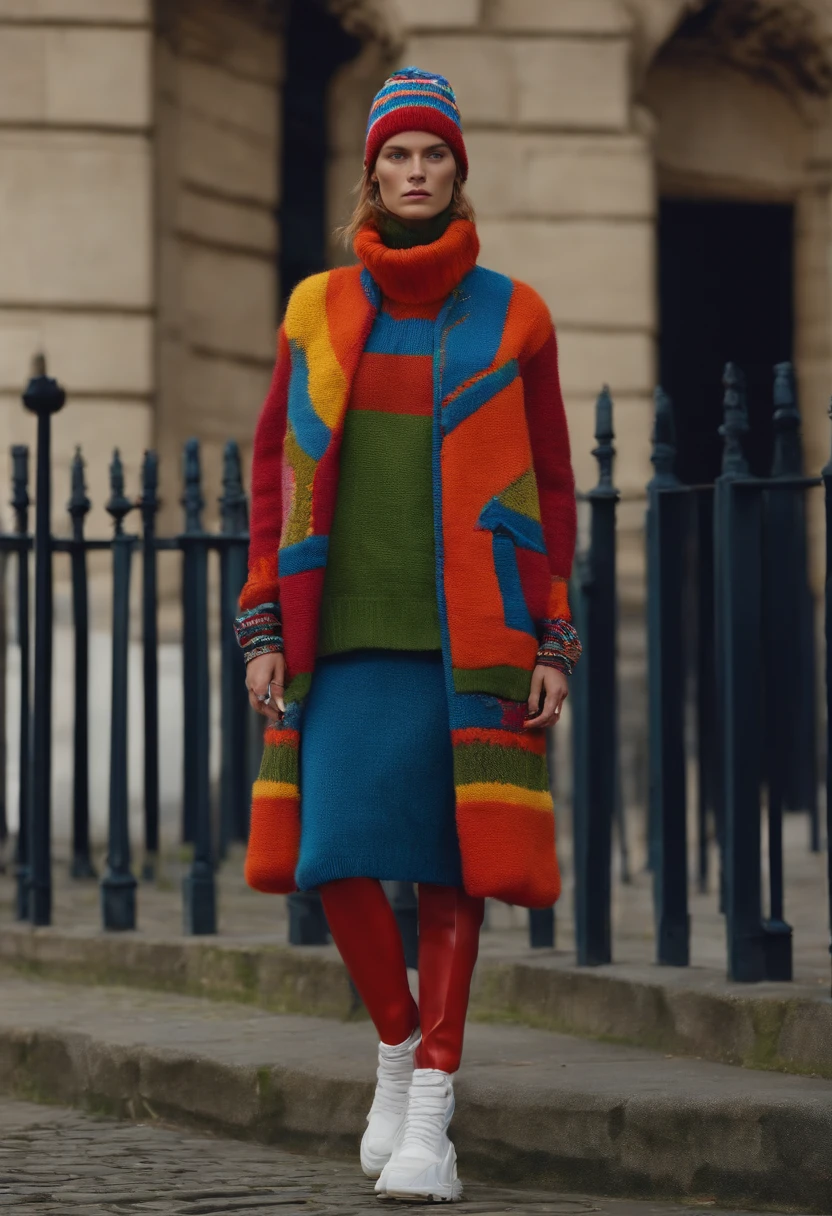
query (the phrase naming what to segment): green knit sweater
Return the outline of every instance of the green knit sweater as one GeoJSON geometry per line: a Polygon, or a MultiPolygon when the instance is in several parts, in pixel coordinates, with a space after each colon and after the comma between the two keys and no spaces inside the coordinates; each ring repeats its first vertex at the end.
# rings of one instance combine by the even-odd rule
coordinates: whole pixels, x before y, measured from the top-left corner
{"type": "MultiPolygon", "coordinates": [[[[430,650],[442,648],[436,590],[431,460],[432,432],[433,324],[443,301],[427,305],[404,305],[384,298],[358,366],[344,423],[336,509],[330,536],[321,608],[318,653],[328,654],[359,648],[430,650]]],[[[386,224],[382,236],[390,247],[407,248],[437,240],[450,222],[447,211],[420,232],[395,223],[386,224]]]]}

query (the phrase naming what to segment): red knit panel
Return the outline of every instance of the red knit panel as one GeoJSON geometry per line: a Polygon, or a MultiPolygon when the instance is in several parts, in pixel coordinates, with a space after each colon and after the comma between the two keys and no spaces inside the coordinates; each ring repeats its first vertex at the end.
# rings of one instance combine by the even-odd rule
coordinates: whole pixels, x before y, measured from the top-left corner
{"type": "Polygon", "coordinates": [[[432,412],[433,384],[433,358],[428,355],[396,355],[370,352],[364,354],[359,362],[353,383],[349,408],[431,417],[432,412]]]}
{"type": "Polygon", "coordinates": [[[250,523],[249,575],[240,597],[240,607],[244,611],[264,603],[275,602],[280,598],[277,568],[277,553],[282,523],[282,493],[280,472],[286,426],[290,367],[289,345],[282,324],[277,337],[277,356],[270,387],[256,427],[253,452],[250,523]]]}
{"type": "Polygon", "coordinates": [[[385,297],[384,306],[384,311],[396,320],[413,319],[423,319],[436,320],[445,302],[441,299],[424,303],[405,303],[385,297]]]}
{"type": "Polygon", "coordinates": [[[299,674],[312,672],[316,652],[320,607],[324,578],[324,568],[317,568],[283,576],[281,583],[284,641],[284,651],[287,673],[287,684],[299,674]]]}
{"type": "Polygon", "coordinates": [[[376,228],[369,224],[360,229],[353,243],[354,251],[379,286],[386,297],[403,302],[419,304],[444,299],[475,265],[479,251],[479,241],[474,223],[458,218],[451,221],[446,230],[436,241],[408,249],[398,249],[387,246],[376,228]]]}
{"type": "Polygon", "coordinates": [[[522,368],[526,412],[539,496],[543,531],[552,575],[566,578],[570,576],[575,546],[577,525],[574,477],[571,465],[570,445],[565,411],[559,380],[556,336],[553,329],[543,346],[522,368]]]}
{"type": "Polygon", "coordinates": [[[546,755],[546,741],[545,732],[541,730],[529,731],[523,734],[513,731],[490,728],[469,727],[453,729],[451,733],[453,746],[475,743],[485,743],[503,747],[513,747],[541,755],[546,755]]]}
{"type": "Polygon", "coordinates": [[[555,822],[553,813],[513,804],[490,802],[457,802],[456,820],[463,864],[464,888],[469,895],[495,898],[524,907],[547,907],[555,903],[560,894],[561,882],[555,847],[555,822]]]}
{"type": "Polygon", "coordinates": [[[247,884],[260,892],[286,894],[297,889],[294,876],[299,853],[300,831],[299,802],[297,798],[271,798],[259,797],[252,800],[250,829],[244,871],[247,884]]]}

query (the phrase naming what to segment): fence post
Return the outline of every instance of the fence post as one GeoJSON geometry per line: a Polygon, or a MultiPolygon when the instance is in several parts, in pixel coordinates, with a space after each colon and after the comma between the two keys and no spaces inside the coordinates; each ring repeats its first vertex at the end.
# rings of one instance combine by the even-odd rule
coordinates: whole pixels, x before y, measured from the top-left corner
{"type": "MultiPolygon", "coordinates": [[[[828,908],[830,932],[832,934],[832,454],[822,470],[825,500],[825,586],[824,609],[825,661],[826,726],[826,810],[827,874],[828,908]]],[[[829,408],[829,416],[832,420],[832,402],[829,408]]],[[[830,938],[830,954],[832,954],[832,938],[830,938]]]]}
{"type": "Polygon", "coordinates": [[[184,706],[184,804],[186,829],[190,824],[194,846],[192,866],[183,881],[184,932],[195,936],[216,933],[216,907],[210,796],[210,707],[208,619],[208,543],[202,524],[203,501],[198,440],[189,439],[184,449],[184,489],[182,504],[185,510],[185,529],[182,536],[184,625],[183,642],[184,706]]]}
{"type": "Polygon", "coordinates": [[[153,881],[159,852],[159,808],[160,804],[159,761],[158,633],[156,519],[159,508],[158,489],[158,455],[152,451],[145,451],[141,474],[142,490],[138,505],[142,521],[142,610],[144,765],[144,856],[141,874],[144,881],[153,881]]]}
{"type": "Polygon", "coordinates": [[[660,387],[655,394],[655,417],[652,458],[655,474],[647,486],[648,504],[646,525],[648,562],[648,657],[650,788],[654,907],[656,928],[657,961],[663,965],[685,966],[689,965],[689,927],[687,881],[687,832],[684,730],[685,676],[684,584],[689,498],[673,470],[676,452],[671,399],[660,387]]]}
{"type": "Polygon", "coordinates": [[[724,782],[725,898],[729,976],[733,981],[752,982],[766,978],[765,943],[761,907],[760,743],[761,659],[761,496],[755,489],[742,487],[749,475],[741,439],[749,429],[743,372],[730,362],[725,368],[725,419],[720,431],[724,441],[722,473],[715,482],[715,545],[717,665],[724,782]]]}
{"type": "Polygon", "coordinates": [[[719,770],[720,760],[715,712],[716,699],[714,617],[714,501],[712,493],[699,491],[695,497],[696,560],[695,624],[696,638],[695,661],[697,765],[697,880],[700,893],[707,892],[709,860],[708,811],[712,812],[719,853],[718,876],[720,911],[724,912],[724,880],[722,860],[724,835],[719,770]]]}
{"type": "Polygon", "coordinates": [[[84,533],[85,519],[91,506],[86,490],[83,457],[77,447],[71,466],[71,493],[67,506],[72,522],[73,546],[71,557],[71,569],[75,657],[74,684],[73,809],[73,840],[71,876],[77,879],[96,878],[90,855],[89,809],[89,618],[87,567],[84,533]]]}
{"type": "MultiPolygon", "coordinates": [[[[793,640],[793,661],[785,665],[779,680],[780,687],[774,698],[776,706],[789,706],[790,712],[779,722],[777,737],[781,760],[781,800],[789,810],[808,812],[810,847],[816,853],[820,848],[817,757],[817,704],[814,602],[808,575],[807,531],[805,489],[792,487],[766,495],[766,525],[771,541],[770,587],[776,587],[777,621],[771,620],[772,640],[786,636],[793,640]]],[[[774,452],[771,480],[800,478],[804,473],[800,419],[792,363],[775,365],[774,400],[774,452]]],[[[767,664],[766,670],[773,676],[774,666],[767,664]]]]}
{"type": "Polygon", "coordinates": [[[14,445],[11,450],[12,470],[12,491],[11,504],[14,514],[14,528],[20,539],[17,568],[17,638],[20,667],[20,716],[18,826],[15,873],[16,883],[15,915],[18,922],[29,919],[31,808],[31,692],[30,650],[28,517],[30,502],[28,494],[29,466],[29,449],[22,445],[14,445]]]}
{"type": "MultiPolygon", "coordinates": [[[[799,478],[802,473],[799,432],[800,420],[796,405],[792,364],[784,362],[775,366],[774,395],[774,456],[771,474],[772,491],[764,496],[764,589],[762,597],[765,653],[770,657],[781,652],[783,637],[791,639],[795,647],[794,663],[763,663],[768,832],[770,918],[764,923],[768,979],[786,981],[792,978],[792,929],[784,920],[784,889],[782,832],[783,810],[789,793],[805,785],[795,768],[798,763],[807,764],[815,785],[816,746],[814,712],[815,674],[810,670],[806,689],[802,687],[806,673],[803,659],[807,646],[813,650],[812,639],[800,638],[802,589],[808,589],[805,544],[805,515],[802,489],[776,488],[777,479],[799,478]],[[803,731],[810,730],[806,748],[794,724],[803,731]]],[[[814,817],[810,809],[810,824],[816,818],[817,800],[814,796],[814,817]]]]}
{"type": "Polygon", "coordinates": [[[590,548],[579,591],[584,652],[577,670],[582,669],[575,717],[583,717],[575,732],[575,792],[574,803],[575,899],[577,956],[579,965],[595,965],[611,962],[611,844],[616,795],[617,705],[616,672],[616,504],[619,496],[612,483],[613,441],[612,399],[606,386],[597,400],[594,456],[599,463],[599,484],[586,495],[591,511],[590,548]]]}
{"type": "Polygon", "coordinates": [[[124,493],[124,473],[119,451],[115,450],[110,469],[111,495],[105,507],[113,519],[114,533],[112,544],[113,569],[112,678],[109,810],[107,869],[101,884],[102,917],[105,930],[133,930],[136,925],[136,880],[130,869],[128,761],[129,586],[132,551],[134,538],[124,533],[123,521],[134,506],[124,493]]]}
{"type": "Polygon", "coordinates": [[[245,663],[233,629],[240,592],[246,580],[248,516],[247,501],[242,482],[239,447],[235,441],[229,441],[224,450],[223,493],[219,500],[222,534],[230,538],[243,538],[235,542],[230,540],[222,547],[220,560],[221,600],[221,737],[222,741],[220,810],[220,849],[224,853],[230,840],[245,841],[248,835],[249,790],[247,768],[247,730],[251,713],[245,686],[245,663]]]}
{"type": "Polygon", "coordinates": [[[51,765],[52,745],[51,728],[53,612],[51,511],[51,418],[64,406],[66,394],[57,381],[46,376],[46,357],[39,353],[34,360],[33,374],[23,395],[24,407],[37,416],[37,427],[35,546],[35,611],[34,708],[32,752],[32,798],[29,841],[30,883],[29,915],[33,926],[51,924],[52,894],[51,853],[51,765]]]}

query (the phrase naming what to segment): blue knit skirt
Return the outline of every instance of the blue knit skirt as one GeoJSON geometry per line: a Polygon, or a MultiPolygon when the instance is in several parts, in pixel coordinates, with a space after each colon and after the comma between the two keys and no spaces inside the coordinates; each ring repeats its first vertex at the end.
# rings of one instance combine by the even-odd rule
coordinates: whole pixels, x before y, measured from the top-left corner
{"type": "Polygon", "coordinates": [[[364,649],[318,657],[305,704],[300,744],[301,840],[296,879],[299,890],[306,890],[335,879],[361,877],[462,886],[461,862],[456,827],[451,740],[441,652],[364,649]]]}

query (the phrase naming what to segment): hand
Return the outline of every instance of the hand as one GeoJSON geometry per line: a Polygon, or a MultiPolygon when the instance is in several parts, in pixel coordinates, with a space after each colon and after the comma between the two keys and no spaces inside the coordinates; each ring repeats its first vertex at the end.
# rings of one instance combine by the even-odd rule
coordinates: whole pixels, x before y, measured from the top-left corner
{"type": "Polygon", "coordinates": [[[268,718],[270,722],[279,722],[285,712],[284,690],[285,670],[284,654],[275,652],[259,656],[248,663],[246,671],[246,686],[248,690],[250,704],[257,712],[268,718]],[[271,701],[267,704],[261,699],[271,691],[271,701]]]}
{"type": "Polygon", "coordinates": [[[529,715],[524,724],[524,728],[542,728],[558,722],[563,703],[568,695],[568,680],[564,673],[554,667],[538,664],[533,671],[528,701],[529,715]],[[540,705],[541,695],[545,691],[545,700],[541,710],[540,705]]]}

